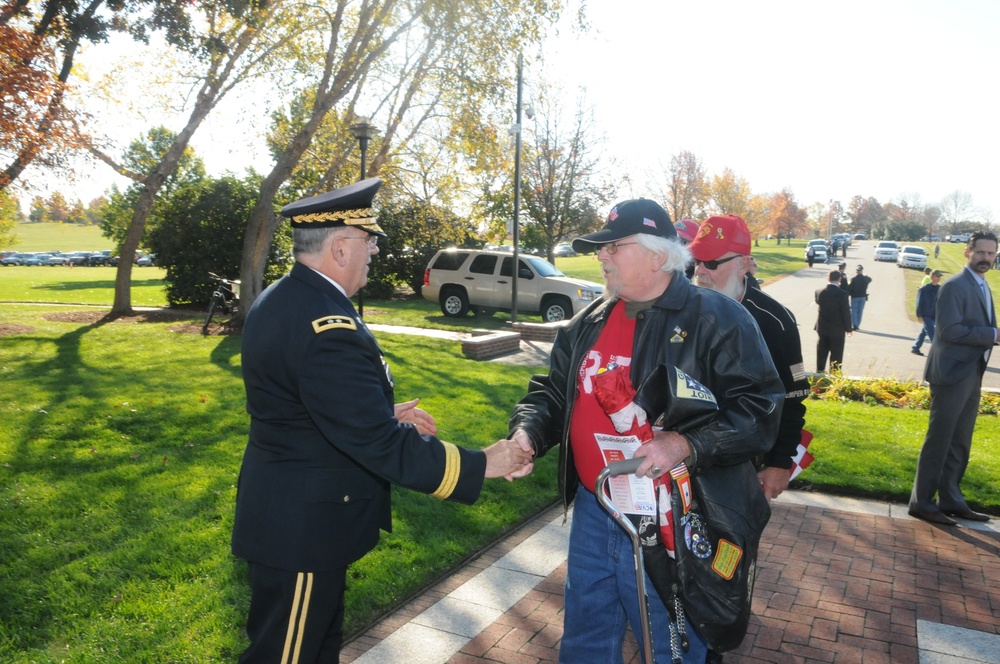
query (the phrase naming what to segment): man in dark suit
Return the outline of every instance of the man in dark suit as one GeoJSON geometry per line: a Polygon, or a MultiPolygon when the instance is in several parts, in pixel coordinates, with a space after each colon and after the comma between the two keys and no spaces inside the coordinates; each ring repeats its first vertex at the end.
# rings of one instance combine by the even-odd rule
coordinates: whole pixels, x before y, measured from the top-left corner
{"type": "Polygon", "coordinates": [[[246,629],[251,643],[239,662],[338,662],[341,643],[347,566],[377,545],[380,530],[391,530],[390,483],[394,483],[441,498],[472,504],[479,496],[484,478],[509,476],[531,460],[531,454],[510,441],[502,441],[482,451],[463,449],[434,437],[435,420],[412,402],[394,405],[392,375],[378,344],[349,300],[364,285],[379,237],[384,237],[371,204],[381,181],[375,177],[329,193],[292,203],[281,211],[292,220],[295,263],[290,273],[264,291],[249,311],[243,332],[242,365],[251,425],[238,485],[232,551],[249,562],[251,600],[246,629]]]}
{"type": "Polygon", "coordinates": [[[973,433],[980,402],[981,383],[992,348],[1000,339],[991,293],[985,279],[997,255],[997,237],[991,232],[972,234],[965,250],[967,264],[964,269],[941,286],[937,302],[934,338],[925,368],[925,379],[930,385],[931,403],[928,430],[920,453],[909,505],[909,514],[936,524],[956,526],[952,516],[978,521],[989,521],[989,516],[971,511],[959,487],[969,460],[973,433]]]}
{"type": "Polygon", "coordinates": [[[842,364],[846,337],[852,334],[853,327],[848,293],[840,288],[842,273],[838,270],[832,270],[828,276],[828,285],[816,291],[815,300],[818,306],[818,317],[815,329],[818,335],[817,350],[817,372],[824,372],[826,365],[828,355],[831,371],[839,370],[842,364]]]}

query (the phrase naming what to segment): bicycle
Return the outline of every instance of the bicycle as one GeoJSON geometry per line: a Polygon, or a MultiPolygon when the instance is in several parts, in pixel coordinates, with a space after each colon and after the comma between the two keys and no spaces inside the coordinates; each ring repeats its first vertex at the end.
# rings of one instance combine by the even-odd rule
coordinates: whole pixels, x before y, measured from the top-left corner
{"type": "Polygon", "coordinates": [[[230,316],[238,314],[240,280],[229,280],[209,272],[210,277],[216,284],[212,294],[207,315],[202,330],[202,335],[207,335],[210,322],[218,309],[230,316]]]}

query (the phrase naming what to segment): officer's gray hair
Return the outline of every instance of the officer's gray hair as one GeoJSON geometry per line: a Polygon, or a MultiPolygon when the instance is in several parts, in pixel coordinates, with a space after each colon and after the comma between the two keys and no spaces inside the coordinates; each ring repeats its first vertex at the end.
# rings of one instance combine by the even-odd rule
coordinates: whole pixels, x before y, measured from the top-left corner
{"type": "Polygon", "coordinates": [[[693,259],[688,248],[675,239],[671,239],[640,233],[635,236],[636,241],[645,248],[664,257],[664,262],[661,269],[666,272],[684,272],[687,266],[693,259]]]}
{"type": "Polygon", "coordinates": [[[332,227],[308,228],[293,228],[293,254],[296,258],[300,255],[313,255],[321,252],[325,243],[330,236],[346,228],[345,226],[336,226],[332,227]]]}

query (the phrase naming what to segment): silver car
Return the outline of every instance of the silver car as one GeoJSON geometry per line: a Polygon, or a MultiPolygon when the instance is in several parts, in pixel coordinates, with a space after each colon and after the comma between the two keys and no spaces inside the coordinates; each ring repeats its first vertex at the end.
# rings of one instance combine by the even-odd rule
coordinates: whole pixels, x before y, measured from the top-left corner
{"type": "MultiPolygon", "coordinates": [[[[472,309],[487,312],[510,310],[512,301],[513,257],[507,253],[467,249],[448,249],[437,252],[426,268],[421,293],[423,298],[440,304],[442,312],[448,317],[463,317],[472,309]]],[[[568,277],[547,261],[539,257],[521,255],[519,259],[518,295],[517,304],[519,311],[531,314],[539,313],[545,322],[555,322],[570,318],[602,295],[604,285],[568,277]]]]}

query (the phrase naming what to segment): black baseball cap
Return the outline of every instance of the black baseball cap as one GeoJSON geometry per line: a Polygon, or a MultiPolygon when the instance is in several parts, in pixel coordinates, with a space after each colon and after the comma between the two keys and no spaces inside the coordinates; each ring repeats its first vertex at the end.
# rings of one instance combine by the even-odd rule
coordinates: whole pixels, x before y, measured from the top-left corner
{"type": "Polygon", "coordinates": [[[647,234],[670,239],[677,239],[677,232],[666,210],[655,201],[640,198],[620,202],[611,209],[605,227],[600,230],[573,240],[573,249],[579,253],[593,253],[600,245],[638,234],[647,234]]]}

